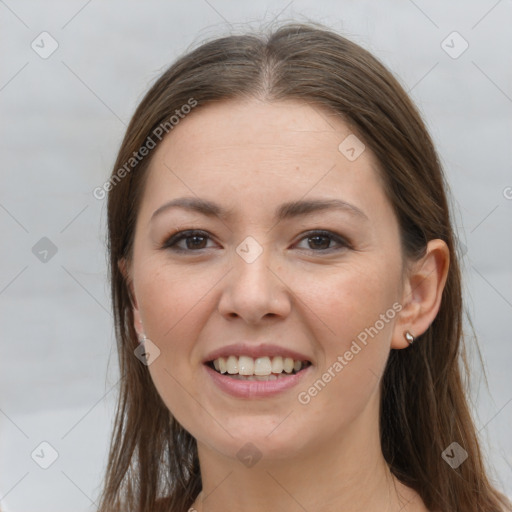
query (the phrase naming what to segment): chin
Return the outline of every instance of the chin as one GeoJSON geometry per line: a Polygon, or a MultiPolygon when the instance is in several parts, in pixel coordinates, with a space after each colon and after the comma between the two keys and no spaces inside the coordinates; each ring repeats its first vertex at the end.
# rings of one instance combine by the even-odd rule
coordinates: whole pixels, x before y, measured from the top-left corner
{"type": "Polygon", "coordinates": [[[297,456],[297,452],[307,444],[306,432],[302,433],[300,429],[294,428],[292,432],[278,424],[284,419],[279,417],[279,421],[273,419],[255,421],[254,416],[242,421],[231,422],[227,431],[233,434],[233,438],[223,430],[222,438],[213,439],[206,431],[204,435],[208,445],[213,447],[226,457],[239,459],[243,464],[245,458],[262,459],[262,461],[289,459],[297,456]]]}

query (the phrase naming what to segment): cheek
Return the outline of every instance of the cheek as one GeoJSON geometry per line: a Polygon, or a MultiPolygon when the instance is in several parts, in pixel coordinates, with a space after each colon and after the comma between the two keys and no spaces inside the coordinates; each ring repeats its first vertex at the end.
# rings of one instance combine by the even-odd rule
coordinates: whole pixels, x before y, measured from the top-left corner
{"type": "Polygon", "coordinates": [[[307,307],[301,309],[301,314],[305,314],[309,317],[308,324],[319,334],[319,341],[324,341],[325,348],[329,351],[333,349],[340,350],[350,346],[351,341],[377,322],[377,329],[387,334],[390,330],[395,313],[392,307],[398,296],[396,283],[398,279],[397,269],[379,259],[369,257],[364,261],[352,262],[330,269],[328,273],[316,272],[295,277],[292,288],[295,293],[307,307]],[[385,316],[383,321],[381,315],[385,316]]]}
{"type": "Polygon", "coordinates": [[[191,389],[190,382],[193,377],[197,361],[193,358],[195,342],[200,336],[202,324],[198,317],[210,314],[204,311],[204,302],[207,298],[207,293],[215,283],[211,275],[192,276],[189,271],[164,264],[149,264],[146,259],[144,268],[140,268],[140,273],[135,268],[135,277],[137,284],[137,295],[140,314],[147,336],[160,350],[160,354],[148,368],[157,389],[169,408],[175,410],[184,399],[183,388],[191,389]]]}
{"type": "Polygon", "coordinates": [[[368,401],[371,394],[376,390],[390,351],[391,338],[396,312],[392,305],[396,303],[396,289],[397,270],[369,259],[364,265],[348,265],[344,268],[340,268],[324,279],[306,280],[301,288],[302,295],[310,308],[303,311],[314,337],[321,348],[318,361],[319,367],[315,382],[307,383],[314,387],[301,389],[317,403],[312,407],[332,407],[333,401],[340,400],[346,405],[336,415],[341,420],[354,416],[368,401]]]}
{"type": "MultiPolygon", "coordinates": [[[[317,429],[326,437],[337,436],[346,427],[357,422],[359,417],[364,416],[370,425],[376,419],[367,415],[378,415],[379,385],[389,355],[392,330],[396,313],[393,304],[394,295],[385,281],[374,278],[372,273],[348,272],[338,274],[336,279],[317,284],[316,302],[311,304],[315,315],[310,312],[306,313],[315,339],[320,347],[318,366],[314,375],[297,390],[296,398],[299,408],[297,417],[303,418],[311,430],[317,429]]],[[[289,427],[289,435],[294,436],[293,428],[289,427]]]]}
{"type": "Polygon", "coordinates": [[[142,320],[148,329],[148,337],[152,338],[156,343],[166,347],[172,345],[176,349],[194,334],[194,318],[201,310],[201,305],[207,298],[207,293],[214,285],[216,280],[212,278],[211,273],[203,272],[199,274],[177,266],[172,266],[163,264],[147,266],[139,272],[137,293],[142,320]]]}
{"type": "Polygon", "coordinates": [[[192,274],[184,268],[172,267],[164,264],[152,266],[148,265],[139,273],[138,290],[139,303],[142,321],[146,327],[148,338],[158,346],[160,354],[148,368],[155,387],[164,402],[173,415],[186,430],[194,432],[197,426],[193,418],[201,417],[201,408],[197,405],[200,398],[194,391],[194,378],[197,371],[197,361],[194,357],[195,341],[200,337],[203,321],[198,319],[209,316],[204,306],[208,292],[219,279],[213,279],[211,273],[192,274]]]}

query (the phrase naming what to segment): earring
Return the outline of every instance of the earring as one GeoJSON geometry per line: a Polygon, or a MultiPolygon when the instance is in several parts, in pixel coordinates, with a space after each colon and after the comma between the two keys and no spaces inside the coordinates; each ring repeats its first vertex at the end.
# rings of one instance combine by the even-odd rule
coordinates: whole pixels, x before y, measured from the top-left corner
{"type": "Polygon", "coordinates": [[[144,334],[142,334],[139,338],[139,342],[140,344],[144,344],[144,343],[147,339],[146,335],[144,334]]]}
{"type": "Polygon", "coordinates": [[[408,330],[404,332],[404,336],[407,341],[410,344],[408,345],[412,345],[415,339],[415,338],[408,330]]]}

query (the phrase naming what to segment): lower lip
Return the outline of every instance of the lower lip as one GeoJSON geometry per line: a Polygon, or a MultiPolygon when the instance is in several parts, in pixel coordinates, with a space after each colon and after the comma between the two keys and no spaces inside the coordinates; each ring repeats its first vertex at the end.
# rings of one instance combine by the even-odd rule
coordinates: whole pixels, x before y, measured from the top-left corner
{"type": "Polygon", "coordinates": [[[273,396],[291,388],[296,386],[313,367],[311,365],[296,374],[291,374],[288,376],[269,381],[246,381],[232,378],[218,372],[206,365],[204,365],[207,372],[211,377],[214,383],[223,391],[233,396],[240,398],[261,398],[273,396]]]}

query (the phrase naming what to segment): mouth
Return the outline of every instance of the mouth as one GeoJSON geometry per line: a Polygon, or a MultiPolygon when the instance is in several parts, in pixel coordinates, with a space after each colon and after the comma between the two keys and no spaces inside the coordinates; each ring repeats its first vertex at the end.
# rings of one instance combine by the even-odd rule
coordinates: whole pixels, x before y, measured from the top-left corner
{"type": "Polygon", "coordinates": [[[204,364],[219,374],[229,377],[236,380],[251,381],[269,381],[283,379],[302,372],[311,365],[311,361],[294,359],[290,357],[276,356],[266,356],[254,358],[246,355],[238,356],[232,355],[227,357],[221,357],[205,362],[204,364]]]}

